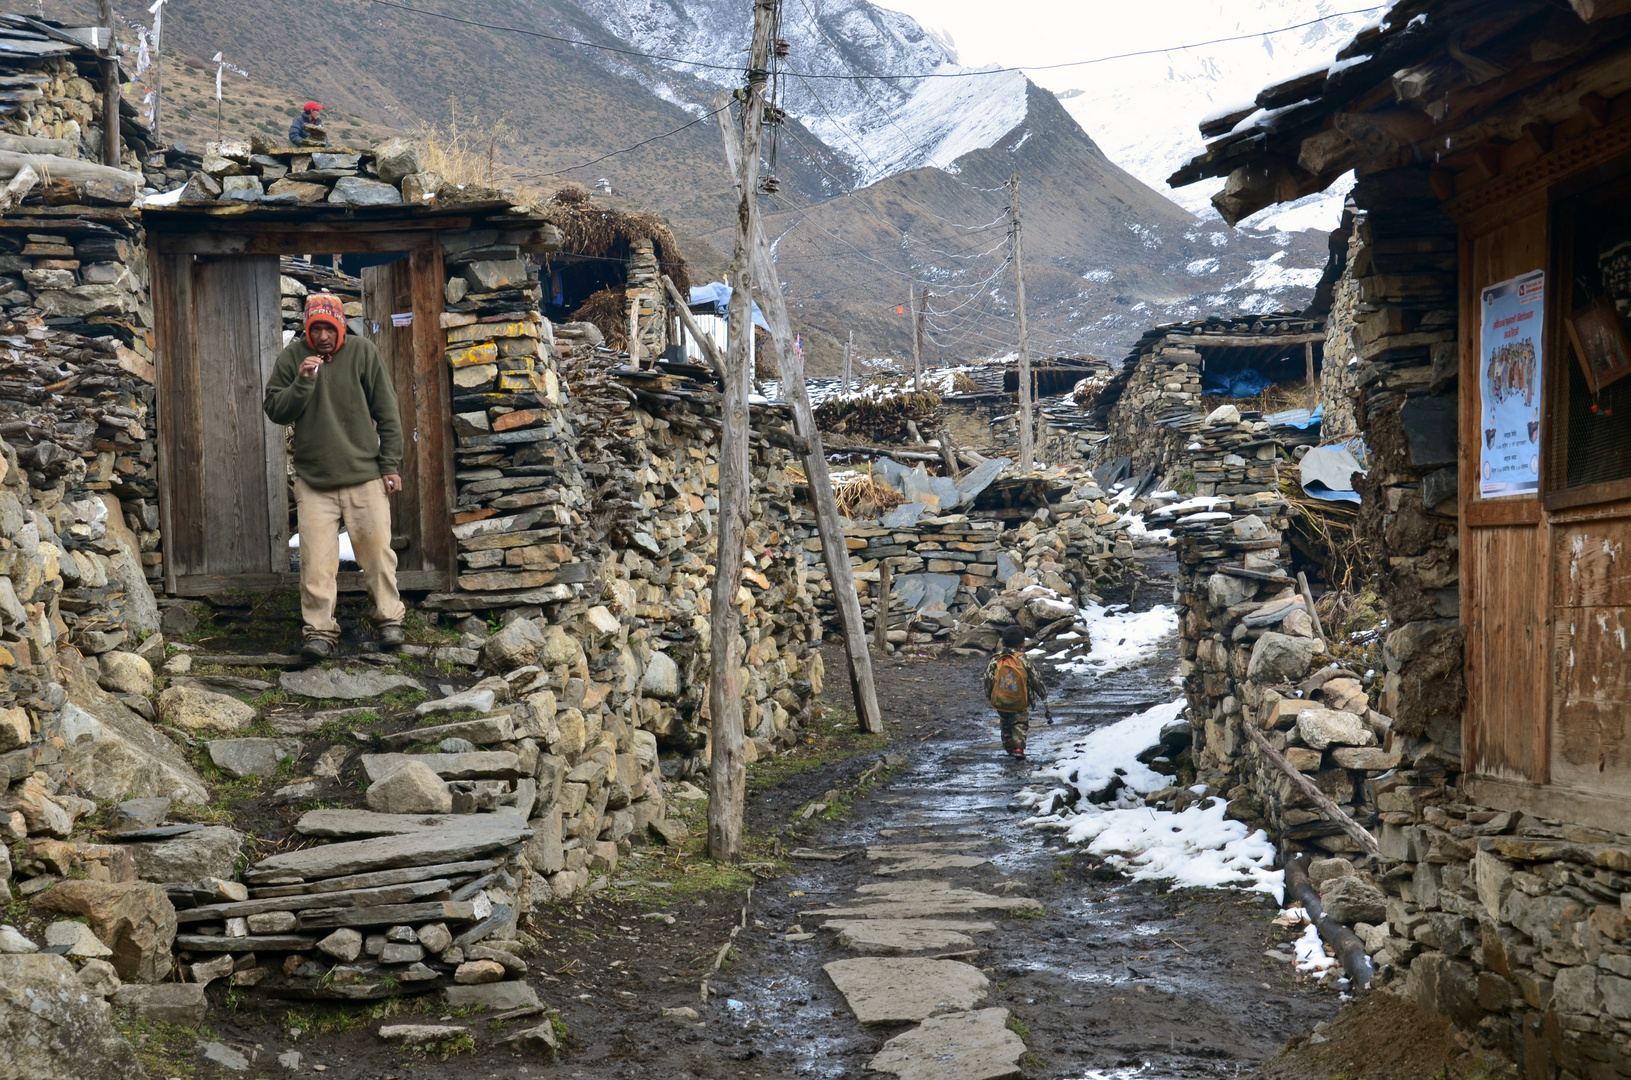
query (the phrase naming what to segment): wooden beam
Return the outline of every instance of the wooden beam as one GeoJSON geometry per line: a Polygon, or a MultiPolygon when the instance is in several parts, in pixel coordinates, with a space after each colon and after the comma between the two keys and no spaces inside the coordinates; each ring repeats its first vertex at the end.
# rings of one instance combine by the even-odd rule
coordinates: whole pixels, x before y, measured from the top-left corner
{"type": "Polygon", "coordinates": [[[716,345],[709,336],[704,333],[689,310],[688,305],[668,275],[663,273],[661,280],[675,307],[683,326],[697,342],[706,360],[720,378],[724,378],[725,367],[723,358],[719,355],[716,345]]]}
{"type": "Polygon", "coordinates": [[[1273,747],[1257,725],[1244,719],[1241,725],[1251,740],[1266,757],[1284,772],[1321,812],[1357,842],[1368,854],[1380,856],[1381,852],[1374,836],[1356,822],[1273,747]]]}
{"type": "Polygon", "coordinates": [[[1168,334],[1164,342],[1175,346],[1198,347],[1245,347],[1254,348],[1305,345],[1311,343],[1321,343],[1326,339],[1323,331],[1301,334],[1270,334],[1256,335],[1198,334],[1188,335],[1168,334]]]}

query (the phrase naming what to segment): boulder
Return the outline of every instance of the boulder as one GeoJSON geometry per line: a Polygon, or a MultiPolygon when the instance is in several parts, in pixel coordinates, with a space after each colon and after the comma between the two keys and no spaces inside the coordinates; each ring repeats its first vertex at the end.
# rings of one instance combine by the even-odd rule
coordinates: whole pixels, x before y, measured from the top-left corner
{"type": "Polygon", "coordinates": [[[391,184],[360,177],[348,176],[339,178],[330,192],[327,201],[332,204],[355,205],[387,205],[400,204],[402,200],[400,192],[391,184]]]}
{"type": "Polygon", "coordinates": [[[1317,707],[1310,707],[1298,710],[1296,724],[1298,734],[1307,745],[1320,751],[1335,746],[1365,747],[1375,745],[1375,735],[1358,715],[1317,707]]]}
{"type": "Polygon", "coordinates": [[[134,1051],[112,1026],[103,1000],[87,993],[72,965],[62,956],[50,954],[0,955],[0,1075],[11,1077],[74,1077],[80,1080],[129,1080],[147,1075],[134,1051]]]}
{"type": "Polygon", "coordinates": [[[202,1023],[206,1016],[207,1004],[204,986],[194,983],[171,983],[147,985],[126,984],[112,994],[112,1004],[141,1018],[154,1021],[192,1026],[202,1023]]]}
{"type": "Polygon", "coordinates": [[[505,967],[497,961],[489,960],[473,960],[459,964],[454,973],[454,982],[459,985],[478,985],[503,981],[505,974],[505,967]]]}
{"type": "Polygon", "coordinates": [[[516,619],[489,638],[481,651],[482,661],[490,670],[502,672],[537,662],[541,651],[546,643],[546,635],[534,621],[522,618],[516,619]]]}
{"type": "Polygon", "coordinates": [[[107,827],[109,832],[115,835],[160,826],[167,816],[173,801],[167,798],[139,798],[120,802],[116,805],[109,818],[107,827]]]}
{"type": "Polygon", "coordinates": [[[466,264],[463,270],[463,276],[474,292],[489,292],[520,287],[529,281],[528,263],[520,259],[503,260],[478,260],[466,264]]]}
{"type": "Polygon", "coordinates": [[[154,689],[154,677],[152,667],[146,659],[131,652],[115,651],[101,655],[100,660],[100,684],[103,689],[116,693],[151,695],[154,689]]]}
{"type": "Polygon", "coordinates": [[[1262,635],[1253,647],[1246,677],[1261,685],[1295,682],[1304,678],[1316,654],[1323,651],[1323,646],[1317,639],[1299,638],[1271,632],[1262,635]]]}
{"type": "Polygon", "coordinates": [[[1225,404],[1219,406],[1209,413],[1205,419],[1203,426],[1233,425],[1240,423],[1241,415],[1238,407],[1230,404],[1225,404]]]}
{"type": "Polygon", "coordinates": [[[95,996],[105,998],[111,996],[122,984],[113,965],[106,960],[97,958],[84,960],[80,965],[79,980],[82,987],[95,996]]]}
{"type": "Polygon", "coordinates": [[[236,877],[237,863],[242,851],[243,835],[236,830],[223,826],[208,826],[166,840],[128,844],[140,875],[144,880],[160,882],[187,882],[212,877],[230,880],[236,877]]]}
{"type": "Polygon", "coordinates": [[[553,668],[563,664],[576,665],[584,660],[584,654],[580,643],[562,627],[557,625],[551,625],[543,632],[544,642],[534,661],[546,668],[553,668]]]}
{"type": "Polygon", "coordinates": [[[255,709],[236,698],[192,687],[171,686],[160,695],[158,703],[159,716],[163,722],[190,732],[211,730],[234,731],[253,722],[257,715],[255,709]]]}
{"type": "Polygon", "coordinates": [[[358,930],[342,927],[318,941],[316,947],[320,951],[337,960],[347,963],[354,960],[361,954],[363,943],[363,936],[358,930]]]}
{"type": "Polygon", "coordinates": [[[382,183],[399,184],[406,176],[420,172],[420,156],[416,142],[396,136],[374,148],[375,170],[382,183]]]}
{"type": "Polygon", "coordinates": [[[1378,924],[1386,921],[1387,896],[1377,887],[1356,876],[1340,876],[1328,880],[1320,887],[1321,901],[1327,913],[1335,920],[1349,926],[1360,922],[1378,924]]]}
{"type": "Polygon", "coordinates": [[[446,814],[452,811],[452,795],[448,784],[425,764],[411,759],[403,761],[369,786],[365,796],[368,807],[376,812],[394,814],[446,814]]]}
{"type": "Polygon", "coordinates": [[[66,684],[68,699],[60,714],[64,742],[63,761],[72,771],[79,792],[103,802],[140,798],[167,798],[186,805],[200,805],[209,801],[209,790],[175,743],[118,699],[99,688],[88,665],[72,665],[66,684]]]}
{"type": "Polygon", "coordinates": [[[12,955],[38,952],[38,946],[14,927],[9,925],[0,925],[0,955],[12,955]]]}
{"type": "Polygon", "coordinates": [[[76,880],[60,882],[34,898],[32,904],[41,911],[86,916],[96,937],[112,950],[111,960],[122,979],[143,982],[159,982],[169,976],[172,965],[171,949],[177,926],[175,910],[163,888],[149,881],[118,883],[76,880]]]}
{"type": "Polygon", "coordinates": [[[680,691],[680,671],[676,662],[664,652],[654,651],[646,666],[640,682],[640,690],[645,695],[666,700],[677,698],[680,691]]]}
{"type": "Polygon", "coordinates": [[[6,752],[28,746],[32,739],[32,724],[26,710],[20,707],[14,706],[0,709],[0,753],[6,752]]]}
{"type": "Polygon", "coordinates": [[[379,697],[396,690],[424,690],[423,685],[410,677],[379,671],[350,672],[331,668],[309,668],[303,670],[283,672],[279,678],[279,687],[287,692],[305,697],[327,700],[365,700],[379,697]]]}
{"type": "Polygon", "coordinates": [[[237,779],[249,776],[272,776],[285,759],[298,760],[303,746],[299,740],[290,738],[243,738],[209,741],[206,747],[213,763],[230,777],[237,779]]]}
{"type": "Polygon", "coordinates": [[[63,955],[75,959],[87,959],[109,957],[113,951],[99,940],[88,925],[74,920],[60,920],[47,926],[45,934],[46,947],[62,951],[63,955]]]}

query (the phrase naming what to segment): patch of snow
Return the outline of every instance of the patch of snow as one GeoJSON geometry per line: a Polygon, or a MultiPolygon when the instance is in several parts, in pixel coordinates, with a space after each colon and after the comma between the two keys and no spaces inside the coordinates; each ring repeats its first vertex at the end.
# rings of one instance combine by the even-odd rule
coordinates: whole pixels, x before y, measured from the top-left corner
{"type": "Polygon", "coordinates": [[[1191,261],[1185,267],[1187,273],[1191,275],[1200,275],[1214,273],[1219,269],[1220,261],[1216,258],[1204,258],[1191,261]]]}
{"type": "Polygon", "coordinates": [[[1083,813],[1068,821],[1066,840],[1085,845],[1088,853],[1105,856],[1106,863],[1137,880],[1169,880],[1177,887],[1240,887],[1268,893],[1280,903],[1284,890],[1284,871],[1272,869],[1277,850],[1262,829],[1249,830],[1244,823],[1225,819],[1226,800],[1210,798],[1181,812],[1136,808],[1083,813]]]}
{"type": "Polygon", "coordinates": [[[1265,259],[1253,260],[1252,269],[1245,278],[1233,285],[1230,289],[1246,289],[1254,292],[1296,288],[1311,288],[1318,283],[1323,274],[1323,269],[1288,267],[1283,264],[1286,252],[1279,251],[1265,259]]]}
{"type": "Polygon", "coordinates": [[[1161,729],[1179,718],[1185,706],[1184,699],[1178,699],[1093,730],[1073,748],[1074,756],[1063,759],[1036,774],[1037,779],[1054,781],[1074,788],[1081,798],[1103,790],[1119,774],[1124,785],[1141,795],[1157,791],[1169,785],[1170,779],[1136,760],[1138,754],[1158,742],[1161,729]]]}
{"type": "Polygon", "coordinates": [[[1113,273],[1105,269],[1096,269],[1087,272],[1082,275],[1086,280],[1097,283],[1105,283],[1110,282],[1113,278],[1113,273]]]}
{"type": "Polygon", "coordinates": [[[1144,612],[1128,612],[1125,605],[1106,606],[1091,603],[1081,609],[1078,625],[1085,623],[1094,646],[1087,655],[1069,664],[1061,665],[1059,670],[1101,674],[1133,666],[1155,655],[1162,640],[1178,631],[1178,615],[1174,608],[1160,604],[1144,612]]]}

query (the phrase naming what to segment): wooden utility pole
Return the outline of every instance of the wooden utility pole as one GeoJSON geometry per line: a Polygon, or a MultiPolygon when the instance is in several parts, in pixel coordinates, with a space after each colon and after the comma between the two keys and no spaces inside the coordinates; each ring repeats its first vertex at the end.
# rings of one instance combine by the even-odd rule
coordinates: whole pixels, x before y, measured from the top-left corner
{"type": "MultiPolygon", "coordinates": [[[[793,411],[796,434],[805,441],[804,464],[829,583],[832,588],[848,662],[851,688],[860,728],[867,733],[882,733],[883,725],[867,643],[865,625],[822,442],[809,398],[802,365],[794,350],[790,322],[761,221],[754,218],[754,280],[758,283],[760,308],[770,326],[772,342],[780,363],[782,390],[793,411]]],[[[733,173],[740,174],[727,121],[721,119],[727,157],[733,173]]]]}
{"type": "Polygon", "coordinates": [[[891,577],[891,570],[886,558],[880,558],[878,562],[879,584],[875,605],[874,628],[874,641],[880,654],[887,652],[887,629],[889,618],[889,603],[892,584],[891,577]]]}
{"type": "Polygon", "coordinates": [[[107,39],[100,65],[101,69],[103,98],[103,164],[117,168],[121,166],[119,150],[120,132],[120,83],[118,75],[119,70],[114,39],[114,18],[111,0],[99,0],[99,23],[106,29],[107,39]]]}
{"type": "Polygon", "coordinates": [[[746,765],[738,640],[740,621],[738,606],[748,514],[749,438],[748,380],[751,366],[753,242],[759,226],[757,200],[760,155],[773,25],[780,0],[756,0],[746,85],[741,91],[741,140],[734,174],[738,186],[737,233],[731,266],[732,296],[728,316],[729,335],[723,393],[715,577],[710,614],[710,671],[708,695],[711,752],[707,822],[708,854],[716,860],[735,862],[741,858],[746,765]]]}
{"type": "Polygon", "coordinates": [[[921,355],[920,351],[921,335],[921,325],[918,314],[917,294],[914,282],[909,284],[909,296],[908,313],[912,323],[912,347],[914,392],[921,392],[921,355]]]}
{"type": "Polygon", "coordinates": [[[1016,294],[1019,336],[1018,359],[1019,431],[1018,470],[1022,475],[1032,470],[1034,457],[1031,372],[1022,251],[1022,233],[1018,191],[1019,179],[1016,172],[1009,181],[1010,198],[1012,254],[1016,278],[1016,294]]]}
{"type": "Polygon", "coordinates": [[[851,388],[851,381],[853,350],[853,329],[848,334],[848,338],[845,348],[841,389],[843,395],[848,395],[851,388]]]}

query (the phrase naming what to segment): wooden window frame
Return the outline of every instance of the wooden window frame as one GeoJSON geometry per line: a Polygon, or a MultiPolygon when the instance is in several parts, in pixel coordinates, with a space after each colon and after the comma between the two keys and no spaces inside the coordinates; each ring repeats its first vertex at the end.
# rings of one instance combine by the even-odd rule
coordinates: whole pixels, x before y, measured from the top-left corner
{"type": "Polygon", "coordinates": [[[1550,359],[1542,374],[1541,505],[1550,512],[1631,500],[1631,478],[1595,482],[1574,487],[1558,486],[1567,473],[1567,425],[1571,366],[1578,362],[1563,323],[1573,309],[1573,265],[1576,220],[1572,203],[1596,189],[1617,183],[1631,184],[1631,154],[1625,154],[1556,185],[1549,195],[1552,247],[1548,276],[1555,285],[1549,288],[1547,343],[1550,359]]]}

